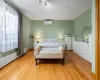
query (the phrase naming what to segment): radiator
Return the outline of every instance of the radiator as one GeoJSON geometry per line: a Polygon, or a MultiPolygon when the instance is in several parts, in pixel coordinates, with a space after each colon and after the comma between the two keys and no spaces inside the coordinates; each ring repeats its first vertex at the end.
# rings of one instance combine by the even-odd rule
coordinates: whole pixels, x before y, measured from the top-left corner
{"type": "Polygon", "coordinates": [[[0,59],[0,68],[4,67],[6,65],[17,58],[18,58],[17,53],[18,52],[16,52],[12,54],[7,56],[0,59]]]}

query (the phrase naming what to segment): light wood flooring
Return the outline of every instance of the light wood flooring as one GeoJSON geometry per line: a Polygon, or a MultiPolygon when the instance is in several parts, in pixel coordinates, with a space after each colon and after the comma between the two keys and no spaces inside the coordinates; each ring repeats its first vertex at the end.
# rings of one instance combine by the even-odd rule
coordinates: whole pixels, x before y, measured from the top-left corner
{"type": "Polygon", "coordinates": [[[91,75],[91,64],[83,59],[82,59],[78,56],[72,52],[70,51],[66,52],[65,59],[64,63],[65,63],[63,66],[59,60],[52,61],[54,60],[39,61],[38,65],[36,67],[34,58],[33,53],[33,51],[29,51],[28,53],[12,62],[6,66],[1,69],[0,70],[0,80],[94,80],[92,76],[91,75]],[[79,60],[81,61],[78,61],[79,60]]]}

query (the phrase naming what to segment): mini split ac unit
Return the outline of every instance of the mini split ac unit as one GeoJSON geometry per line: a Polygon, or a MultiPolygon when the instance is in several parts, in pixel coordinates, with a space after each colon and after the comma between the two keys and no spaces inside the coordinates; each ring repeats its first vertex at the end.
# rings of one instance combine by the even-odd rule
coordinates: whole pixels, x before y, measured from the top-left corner
{"type": "Polygon", "coordinates": [[[52,25],[53,23],[52,19],[45,19],[44,21],[44,25],[52,25]]]}

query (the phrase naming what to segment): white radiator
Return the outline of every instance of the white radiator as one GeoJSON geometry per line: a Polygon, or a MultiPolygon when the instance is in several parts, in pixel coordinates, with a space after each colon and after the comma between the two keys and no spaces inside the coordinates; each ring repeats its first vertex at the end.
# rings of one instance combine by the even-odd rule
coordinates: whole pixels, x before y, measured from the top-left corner
{"type": "Polygon", "coordinates": [[[12,54],[7,56],[0,59],[0,68],[1,68],[9,63],[17,58],[18,58],[17,53],[18,52],[16,52],[12,54]]]}

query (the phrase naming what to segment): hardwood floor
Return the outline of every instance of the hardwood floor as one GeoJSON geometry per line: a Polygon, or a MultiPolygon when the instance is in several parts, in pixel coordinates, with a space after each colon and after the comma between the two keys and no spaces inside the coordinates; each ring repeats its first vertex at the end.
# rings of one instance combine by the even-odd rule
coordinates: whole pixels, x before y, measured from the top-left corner
{"type": "MultiPolygon", "coordinates": [[[[70,52],[67,52],[66,57],[65,55],[66,60],[65,58],[65,63],[62,67],[62,64],[58,61],[48,60],[50,61],[41,61],[36,67],[35,62],[33,55],[33,51],[31,51],[29,52],[23,56],[16,60],[12,62],[0,70],[0,80],[93,80],[92,76],[89,76],[92,74],[88,73],[87,74],[87,76],[91,78],[88,79],[82,72],[86,72],[86,71],[88,72],[88,70],[85,70],[85,68],[80,65],[77,64],[77,67],[76,64],[72,62],[72,59],[71,61],[66,59],[68,58],[67,57],[69,58],[67,59],[71,59],[70,53],[71,55],[74,53],[70,52]]],[[[87,69],[88,69],[88,66],[87,66],[86,65],[87,69]]],[[[78,58],[74,59],[77,60],[77,59],[78,58]]],[[[87,64],[88,65],[88,62],[87,64]]]]}
{"type": "Polygon", "coordinates": [[[82,73],[82,76],[86,77],[86,79],[90,80],[94,80],[92,79],[95,78],[93,74],[91,77],[92,72],[90,71],[92,71],[92,67],[91,63],[82,58],[73,52],[71,51],[67,51],[67,56],[68,62],[73,64],[76,68],[77,70],[78,68],[78,72],[79,70],[81,75],[82,73]]]}

